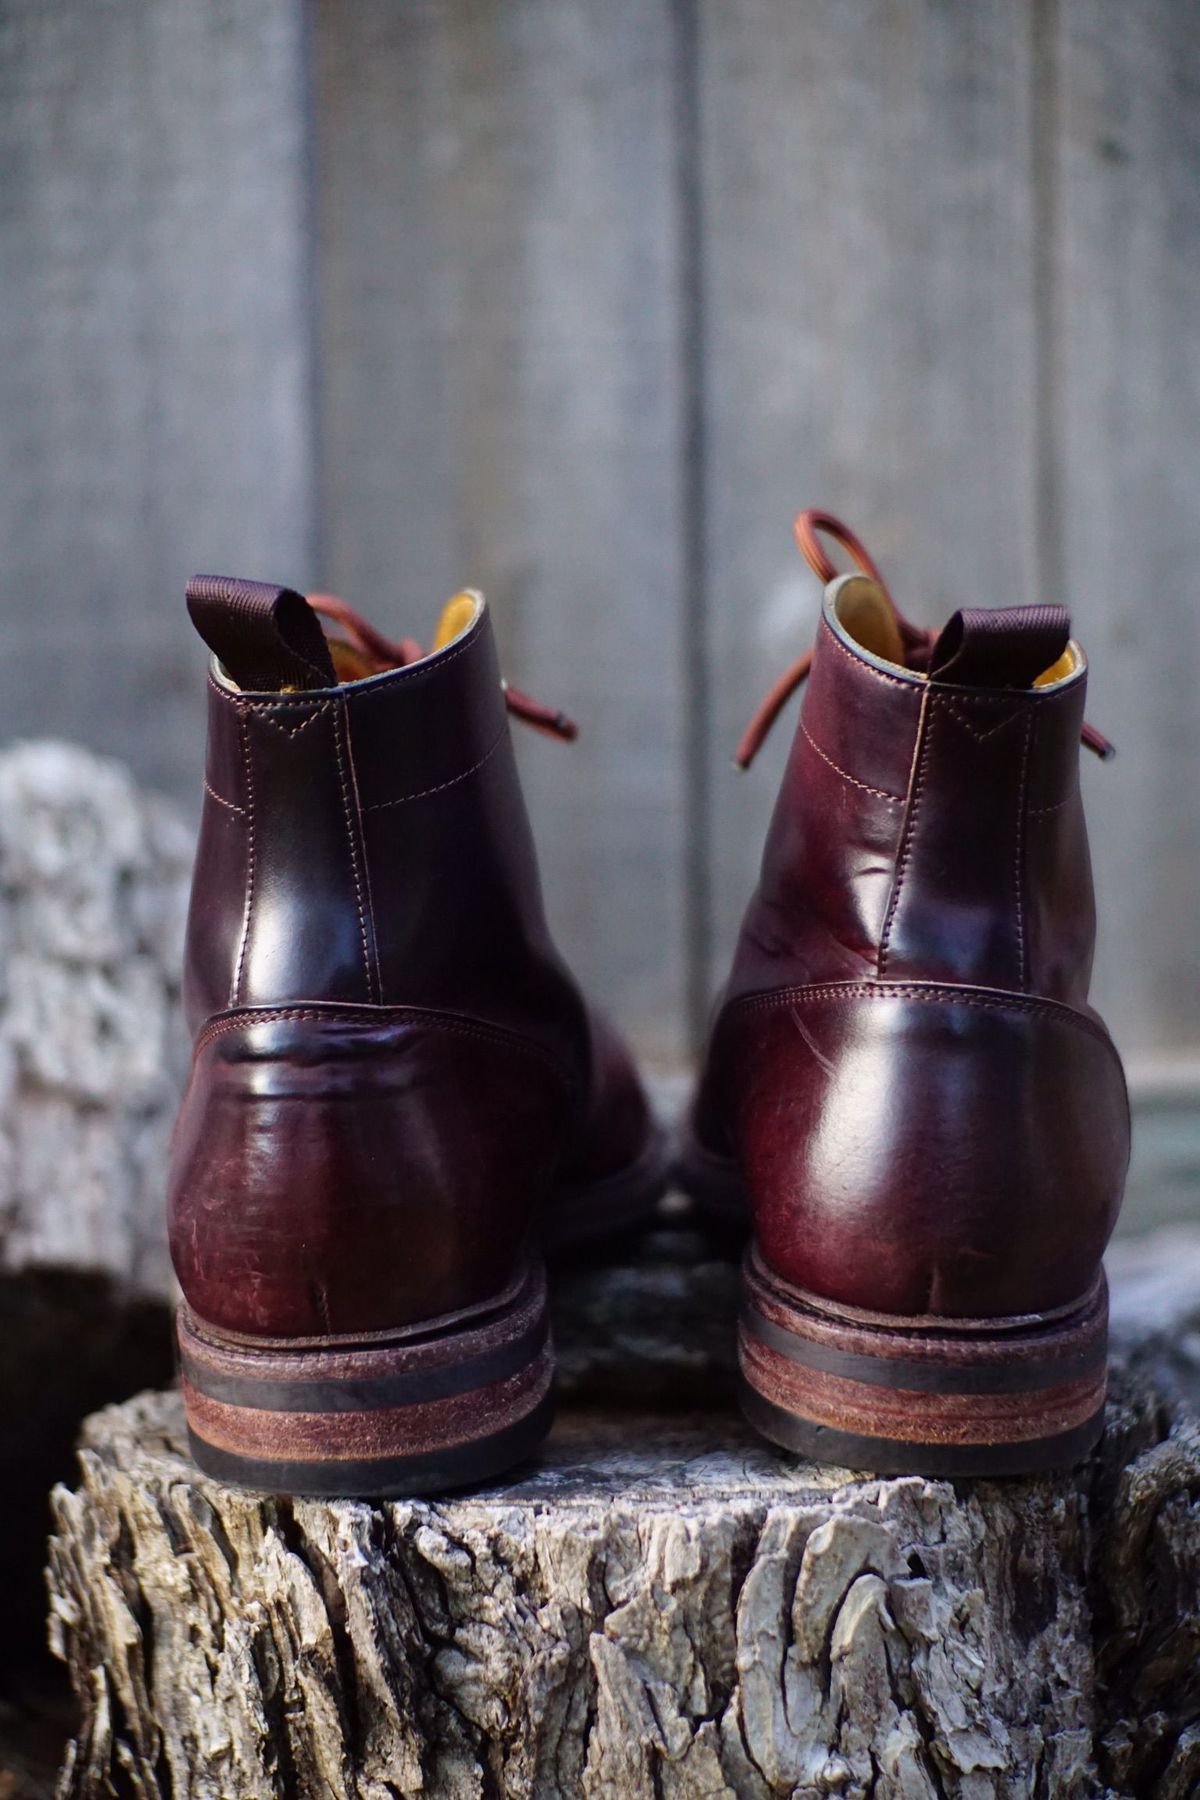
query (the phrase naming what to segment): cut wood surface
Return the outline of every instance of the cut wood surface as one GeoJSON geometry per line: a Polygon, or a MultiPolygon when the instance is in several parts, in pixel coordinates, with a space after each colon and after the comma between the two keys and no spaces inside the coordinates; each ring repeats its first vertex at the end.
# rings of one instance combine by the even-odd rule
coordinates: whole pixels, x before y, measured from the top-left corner
{"type": "Polygon", "coordinates": [[[765,1446],[722,1403],[681,1413],[566,1404],[541,1460],[492,1487],[445,1499],[328,1503],[247,1495],[200,1477],[185,1456],[179,1397],[153,1393],[96,1415],[85,1429],[78,1489],[57,1489],[50,1559],[53,1646],[68,1664],[82,1716],[62,1780],[61,1795],[450,1797],[797,1797],[1190,1796],[1200,1780],[1200,1425],[1198,1238],[1185,1234],[1118,1281],[1119,1337],[1107,1436],[1091,1463],[1061,1478],[985,1483],[867,1479],[793,1460],[765,1446]]]}

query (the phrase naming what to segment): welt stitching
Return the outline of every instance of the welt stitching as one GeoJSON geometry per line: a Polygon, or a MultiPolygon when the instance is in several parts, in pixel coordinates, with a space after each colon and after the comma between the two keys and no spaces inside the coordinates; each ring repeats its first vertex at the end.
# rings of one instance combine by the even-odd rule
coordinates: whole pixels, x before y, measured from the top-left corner
{"type": "Polygon", "coordinates": [[[861,781],[835,763],[832,759],[813,738],[801,719],[800,728],[804,737],[814,751],[831,769],[845,780],[860,789],[893,804],[904,804],[904,798],[861,781]]]}
{"type": "Polygon", "coordinates": [[[246,810],[243,806],[238,805],[226,799],[215,791],[215,790],[205,777],[203,784],[204,790],[210,798],[223,807],[236,814],[243,816],[246,810]]]}
{"type": "Polygon", "coordinates": [[[341,739],[345,721],[343,708],[339,707],[338,715],[335,719],[333,736],[344,814],[348,837],[349,855],[358,916],[360,937],[364,956],[364,969],[369,999],[375,999],[371,960],[356,846],[355,825],[347,782],[341,739]]]}
{"type": "Polygon", "coordinates": [[[1034,721],[1033,714],[1026,714],[1019,783],[1015,843],[1015,916],[1019,985],[1023,990],[1028,984],[1027,953],[1024,920],[1024,865],[1025,815],[1034,721]]]}
{"type": "MultiPolygon", "coordinates": [[[[500,1030],[489,1029],[485,1024],[428,1014],[413,1008],[384,1009],[385,1013],[394,1011],[401,1019],[513,1051],[550,1068],[568,1088],[574,1089],[578,1084],[555,1056],[541,1047],[500,1030]]],[[[311,1007],[256,1008],[233,1017],[215,1020],[203,1028],[196,1038],[195,1053],[220,1036],[264,1023],[287,1022],[318,1022],[348,1017],[361,1024],[379,1024],[381,1020],[366,1010],[335,1005],[323,1010],[311,1007]]]]}
{"type": "Polygon", "coordinates": [[[997,992],[994,996],[976,992],[956,992],[947,984],[924,986],[900,982],[866,982],[862,983],[837,983],[782,989],[774,993],[750,995],[732,1002],[731,1011],[766,1011],[811,1000],[840,999],[901,999],[932,1004],[947,1004],[972,1007],[981,1010],[1005,1010],[1042,1016],[1077,1026],[1107,1045],[1111,1041],[1105,1030],[1085,1015],[1062,1003],[1022,995],[997,992]]]}
{"type": "Polygon", "coordinates": [[[932,705],[930,691],[927,687],[922,696],[914,755],[913,773],[910,777],[910,793],[902,840],[893,887],[881,936],[877,966],[878,974],[882,977],[886,969],[890,944],[890,935],[911,856],[929,749],[932,705]]]}
{"type": "Polygon", "coordinates": [[[251,921],[256,873],[256,851],[254,821],[252,765],[248,728],[244,715],[239,712],[239,728],[241,740],[245,783],[245,796],[247,827],[247,860],[246,895],[242,929],[231,994],[231,1003],[236,1004],[241,997],[243,974],[251,921]]]}
{"type": "Polygon", "coordinates": [[[436,785],[388,800],[369,803],[362,807],[363,811],[381,810],[444,791],[466,779],[486,764],[502,745],[507,728],[506,720],[493,742],[478,761],[454,776],[436,785]]]}

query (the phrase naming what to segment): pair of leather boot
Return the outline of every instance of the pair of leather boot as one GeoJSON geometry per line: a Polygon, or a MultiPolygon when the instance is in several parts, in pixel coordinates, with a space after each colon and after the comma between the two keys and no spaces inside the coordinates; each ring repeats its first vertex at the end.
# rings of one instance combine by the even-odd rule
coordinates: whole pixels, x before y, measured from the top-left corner
{"type": "MultiPolygon", "coordinates": [[[[214,1475],[273,1490],[362,1496],[449,1488],[486,1479],[533,1451],[549,1427],[553,1370],[544,1252],[593,1246],[652,1220],[672,1163],[627,1051],[582,996],[550,939],[510,737],[510,714],[566,736],[571,726],[505,686],[483,598],[461,593],[445,609],[431,649],[384,639],[340,601],[223,578],[197,578],[187,593],[192,620],[211,650],[206,788],[187,939],[185,997],[196,1048],[173,1147],[169,1200],[184,1391],[195,1459],[214,1475]]],[[[939,634],[909,624],[859,541],[827,514],[797,520],[799,544],[827,584],[816,644],[769,695],[740,752],[746,762],[790,691],[807,677],[802,714],[695,1100],[675,1150],[676,1176],[702,1216],[748,1232],[739,1348],[744,1409],[769,1439],[803,1453],[878,1472],[999,1473],[1066,1465],[1085,1453],[1103,1428],[1107,1304],[1100,1260],[1120,1203],[1130,1132],[1122,1072],[1104,1025],[1087,1002],[1095,913],[1077,770],[1083,721],[1086,663],[1060,607],[958,612],[939,634]],[[858,566],[838,576],[820,534],[841,539],[858,566]]]]}

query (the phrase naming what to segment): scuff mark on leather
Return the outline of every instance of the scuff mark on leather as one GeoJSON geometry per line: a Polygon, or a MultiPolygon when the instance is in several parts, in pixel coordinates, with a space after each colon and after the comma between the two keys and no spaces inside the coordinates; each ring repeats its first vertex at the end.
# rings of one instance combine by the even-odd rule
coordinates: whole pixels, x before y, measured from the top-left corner
{"type": "Polygon", "coordinates": [[[805,1026],[798,1008],[791,1008],[790,1015],[797,1031],[819,1064],[832,1079],[836,1072],[833,1062],[821,1052],[810,1032],[805,1026]]]}

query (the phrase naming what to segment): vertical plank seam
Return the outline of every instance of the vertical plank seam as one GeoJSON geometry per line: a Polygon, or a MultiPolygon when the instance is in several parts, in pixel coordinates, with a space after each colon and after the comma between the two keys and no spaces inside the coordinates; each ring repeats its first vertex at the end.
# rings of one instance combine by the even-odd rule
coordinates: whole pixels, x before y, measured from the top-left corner
{"type": "Polygon", "coordinates": [[[1041,604],[1062,603],[1065,579],[1062,501],[1061,386],[1058,267],[1060,211],[1059,172],[1061,110],[1060,79],[1060,0],[1031,0],[1032,32],[1031,159],[1033,210],[1034,447],[1034,529],[1036,598],[1041,604]]]}
{"type": "Polygon", "coordinates": [[[321,104],[321,70],[319,64],[319,0],[305,0],[299,9],[298,32],[300,100],[304,116],[301,156],[303,275],[305,283],[304,320],[308,422],[307,513],[304,534],[309,566],[308,581],[323,580],[329,539],[327,509],[328,493],[324,369],[322,352],[324,343],[324,269],[321,255],[320,176],[323,148],[323,108],[321,104]]]}
{"type": "Polygon", "coordinates": [[[683,698],[682,738],[684,813],[683,856],[684,997],[688,1048],[700,1049],[708,1011],[711,974],[713,890],[709,756],[712,715],[709,664],[707,375],[700,105],[700,0],[671,0],[678,265],[678,349],[680,388],[681,508],[681,663],[683,698]]]}

